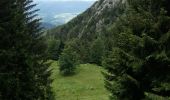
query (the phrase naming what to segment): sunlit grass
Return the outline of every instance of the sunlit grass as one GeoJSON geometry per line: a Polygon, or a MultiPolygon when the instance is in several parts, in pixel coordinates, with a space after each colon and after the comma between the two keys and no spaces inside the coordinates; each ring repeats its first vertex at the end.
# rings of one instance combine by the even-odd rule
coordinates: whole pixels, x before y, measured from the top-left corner
{"type": "Polygon", "coordinates": [[[108,92],[105,90],[104,85],[104,79],[102,73],[101,75],[102,68],[98,66],[89,64],[84,64],[77,68],[77,72],[75,75],[67,77],[64,77],[59,74],[58,65],[58,63],[57,62],[53,62],[51,66],[51,67],[53,70],[51,78],[55,80],[53,81],[52,86],[53,90],[56,100],[108,100],[108,92]]]}

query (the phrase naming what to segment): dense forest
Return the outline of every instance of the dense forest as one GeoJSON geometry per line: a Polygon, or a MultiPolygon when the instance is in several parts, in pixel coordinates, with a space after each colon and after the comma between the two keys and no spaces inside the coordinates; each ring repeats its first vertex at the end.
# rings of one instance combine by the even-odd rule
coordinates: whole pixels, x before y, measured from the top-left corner
{"type": "MultiPolygon", "coordinates": [[[[81,88],[81,92],[86,90],[95,91],[95,89],[100,88],[101,94],[97,95],[92,98],[92,96],[86,95],[87,99],[81,99],[82,94],[72,99],[72,97],[61,100],[108,100],[97,96],[106,93],[110,100],[170,100],[170,18],[170,2],[167,0],[101,0],[97,1],[88,9],[84,12],[65,24],[49,30],[43,30],[40,23],[41,19],[38,18],[36,13],[38,10],[33,8],[37,5],[32,3],[32,0],[1,0],[0,3],[0,79],[0,100],[60,100],[58,95],[63,92],[59,89],[64,87],[63,91],[71,87],[71,91],[67,94],[75,94],[74,87],[81,80],[87,80],[81,82],[89,85],[93,82],[98,88],[93,87],[81,88]],[[103,93],[102,84],[107,90],[107,91],[103,93]],[[88,77],[93,79],[87,82],[88,77]],[[64,84],[65,81],[71,83],[64,84]],[[80,74],[80,77],[75,76],[80,74]],[[103,73],[101,75],[97,73],[103,73]],[[53,92],[57,91],[56,94],[53,92]]],[[[61,97],[65,97],[67,95],[62,94],[61,97]]]]}

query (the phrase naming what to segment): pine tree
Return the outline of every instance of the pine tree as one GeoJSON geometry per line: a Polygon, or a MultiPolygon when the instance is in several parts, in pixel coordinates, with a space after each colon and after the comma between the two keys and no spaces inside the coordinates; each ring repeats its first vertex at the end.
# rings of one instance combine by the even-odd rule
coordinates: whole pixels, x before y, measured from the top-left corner
{"type": "Polygon", "coordinates": [[[37,19],[37,14],[33,14],[38,10],[30,10],[37,5],[33,4],[32,5],[32,0],[1,0],[0,3],[0,16],[1,14],[0,21],[0,62],[0,84],[1,88],[0,89],[0,99],[3,100],[49,100],[50,90],[50,85],[49,87],[50,80],[47,78],[49,77],[50,73],[47,69],[48,69],[48,64],[46,64],[46,53],[44,48],[46,48],[45,44],[42,39],[41,36],[41,28],[39,27],[40,23],[39,24],[40,19],[37,19]]]}
{"type": "Polygon", "coordinates": [[[94,40],[91,46],[90,51],[91,49],[90,54],[91,62],[96,64],[101,65],[103,54],[104,56],[104,52],[105,46],[104,48],[104,43],[101,38],[96,38],[98,39],[94,40]]]}
{"type": "Polygon", "coordinates": [[[59,67],[60,65],[59,69],[61,74],[65,76],[67,76],[75,74],[76,68],[78,66],[79,62],[78,57],[79,59],[78,49],[76,49],[77,47],[75,40],[72,40],[68,42],[65,47],[59,59],[59,67]]]}
{"type": "Polygon", "coordinates": [[[147,94],[156,94],[154,95],[165,97],[165,98],[170,96],[170,72],[169,68],[170,62],[169,44],[170,24],[169,7],[164,5],[169,2],[166,0],[161,0],[157,1],[153,0],[128,0],[128,5],[124,14],[119,17],[116,22],[112,30],[112,34],[114,35],[114,46],[112,51],[106,56],[103,62],[103,66],[107,69],[107,73],[104,74],[106,79],[106,88],[112,93],[111,100],[142,100],[147,98],[147,94]]]}
{"type": "Polygon", "coordinates": [[[64,45],[62,41],[61,40],[51,39],[47,39],[48,48],[49,58],[53,60],[58,60],[60,55],[61,55],[62,50],[64,49],[64,45]]]}

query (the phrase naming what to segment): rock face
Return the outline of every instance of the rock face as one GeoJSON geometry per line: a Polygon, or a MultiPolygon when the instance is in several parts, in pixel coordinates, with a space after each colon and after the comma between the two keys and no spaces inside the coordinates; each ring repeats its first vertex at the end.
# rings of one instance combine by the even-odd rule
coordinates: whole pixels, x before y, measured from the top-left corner
{"type": "Polygon", "coordinates": [[[113,24],[117,16],[118,16],[118,11],[119,13],[121,9],[122,10],[120,6],[122,6],[123,5],[125,0],[100,0],[98,1],[97,1],[88,9],[83,13],[78,16],[66,24],[56,28],[50,31],[49,30],[50,34],[55,34],[57,38],[58,37],[63,38],[61,39],[65,40],[73,38],[80,38],[85,39],[85,38],[89,40],[93,40],[98,34],[102,34],[102,31],[113,24]]]}
{"type": "Polygon", "coordinates": [[[114,7],[117,1],[118,3],[118,0],[117,0],[102,0],[98,2],[97,2],[95,6],[91,8],[95,8],[93,9],[99,12],[96,13],[101,14],[104,9],[106,9],[110,8],[110,9],[114,7]]]}

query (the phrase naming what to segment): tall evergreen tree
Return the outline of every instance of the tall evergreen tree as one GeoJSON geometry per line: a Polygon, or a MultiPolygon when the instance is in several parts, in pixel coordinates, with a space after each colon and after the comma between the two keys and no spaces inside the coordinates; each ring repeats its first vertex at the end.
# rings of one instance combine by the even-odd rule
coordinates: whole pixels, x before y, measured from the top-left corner
{"type": "Polygon", "coordinates": [[[170,84],[169,86],[170,80],[170,57],[169,53],[170,49],[168,44],[170,39],[169,35],[170,33],[170,18],[169,13],[170,11],[168,6],[166,6],[169,0],[128,0],[128,5],[124,14],[119,17],[116,22],[112,30],[114,37],[114,46],[112,52],[107,56],[103,62],[103,64],[107,70],[107,73],[104,74],[106,78],[106,85],[107,89],[111,92],[112,96],[111,95],[111,100],[142,100],[147,98],[145,94],[156,94],[154,95],[165,97],[165,98],[170,96],[170,84]]]}
{"type": "Polygon", "coordinates": [[[79,58],[78,49],[76,43],[77,40],[72,40],[68,42],[65,47],[60,57],[59,58],[59,67],[60,65],[59,69],[61,74],[65,76],[67,76],[75,74],[76,68],[77,67],[79,63],[78,58],[79,58]]]}
{"type": "Polygon", "coordinates": [[[47,39],[48,48],[49,58],[53,60],[58,60],[60,55],[61,55],[62,52],[64,48],[64,44],[61,40],[51,39],[47,39]]]}
{"type": "Polygon", "coordinates": [[[93,42],[90,49],[90,54],[91,62],[96,64],[101,65],[103,54],[104,56],[104,48],[105,50],[104,43],[104,42],[100,37],[95,40],[93,42]]]}
{"type": "Polygon", "coordinates": [[[39,26],[40,22],[39,24],[40,19],[37,19],[37,14],[34,13],[38,10],[30,10],[37,5],[33,4],[32,5],[32,0],[1,0],[0,3],[0,58],[0,99],[3,100],[49,100],[50,87],[49,84],[50,80],[48,78],[50,74],[51,73],[47,70],[48,68],[48,64],[46,64],[46,53],[45,49],[46,47],[41,37],[41,29],[39,26]]]}

